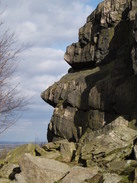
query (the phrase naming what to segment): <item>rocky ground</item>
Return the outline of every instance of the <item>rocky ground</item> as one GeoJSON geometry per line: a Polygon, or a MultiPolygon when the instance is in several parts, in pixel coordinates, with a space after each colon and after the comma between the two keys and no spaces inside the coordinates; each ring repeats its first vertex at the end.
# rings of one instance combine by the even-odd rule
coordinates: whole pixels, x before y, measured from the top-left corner
{"type": "Polygon", "coordinates": [[[49,143],[41,147],[31,144],[21,146],[8,153],[5,159],[0,159],[0,182],[37,183],[137,183],[137,0],[106,0],[100,3],[94,12],[89,15],[85,24],[79,31],[79,38],[78,42],[68,46],[64,58],[71,67],[66,75],[61,78],[61,80],[52,85],[41,94],[42,99],[51,105],[55,108],[50,122],[48,128],[48,133],[47,135],[49,143]]]}
{"type": "Polygon", "coordinates": [[[118,117],[112,124],[105,127],[104,129],[94,132],[91,130],[87,131],[84,136],[80,139],[79,143],[70,142],[66,139],[46,144],[42,147],[34,144],[28,144],[20,146],[11,151],[7,154],[6,158],[0,160],[0,183],[57,183],[127,183],[132,182],[136,183],[137,179],[137,131],[132,129],[128,127],[128,125],[122,117],[118,117]]]}

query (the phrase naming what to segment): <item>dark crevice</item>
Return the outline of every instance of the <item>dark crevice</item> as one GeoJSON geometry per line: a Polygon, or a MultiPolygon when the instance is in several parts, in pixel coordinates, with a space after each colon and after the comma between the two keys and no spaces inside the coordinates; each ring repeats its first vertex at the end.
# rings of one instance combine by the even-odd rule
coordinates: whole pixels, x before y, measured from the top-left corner
{"type": "Polygon", "coordinates": [[[122,14],[122,18],[123,20],[127,20],[128,19],[128,15],[130,10],[128,6],[122,14]]]}
{"type": "Polygon", "coordinates": [[[71,163],[75,158],[76,152],[74,149],[73,152],[71,159],[71,163]]]}
{"type": "Polygon", "coordinates": [[[133,148],[131,152],[127,157],[126,155],[125,160],[135,160],[135,157],[134,150],[133,148]]]}
{"type": "Polygon", "coordinates": [[[131,172],[128,178],[129,180],[130,183],[131,181],[134,182],[135,178],[135,171],[131,172]]]}
{"type": "Polygon", "coordinates": [[[73,134],[72,138],[69,139],[69,142],[76,142],[76,138],[73,134]]]}
{"type": "Polygon", "coordinates": [[[0,170],[4,165],[5,164],[0,164],[0,170]]]}
{"type": "Polygon", "coordinates": [[[137,138],[136,138],[133,143],[135,146],[137,143],[137,138]]]}
{"type": "Polygon", "coordinates": [[[73,62],[72,64],[68,62],[67,62],[75,71],[75,72],[88,69],[92,69],[96,67],[95,66],[96,62],[91,60],[91,61],[86,62],[76,63],[73,62]]]}
{"type": "Polygon", "coordinates": [[[35,155],[37,156],[41,156],[41,155],[35,148],[35,155]]]}
{"type": "Polygon", "coordinates": [[[82,165],[83,167],[87,167],[87,165],[86,160],[85,160],[80,157],[78,163],[82,165]]]}
{"type": "Polygon", "coordinates": [[[21,171],[20,167],[15,167],[17,168],[14,168],[12,172],[9,176],[10,181],[11,180],[14,180],[15,179],[15,175],[21,173],[21,171]]]}

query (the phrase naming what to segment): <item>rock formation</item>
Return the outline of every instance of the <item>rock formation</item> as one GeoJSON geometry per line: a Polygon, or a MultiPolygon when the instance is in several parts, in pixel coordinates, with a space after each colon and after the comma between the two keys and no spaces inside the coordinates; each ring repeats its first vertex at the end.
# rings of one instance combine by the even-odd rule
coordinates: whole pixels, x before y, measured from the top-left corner
{"type": "Polygon", "coordinates": [[[30,144],[22,146],[8,153],[5,160],[0,160],[0,182],[5,183],[13,182],[22,183],[72,183],[137,183],[137,0],[105,0],[98,5],[95,11],[91,13],[87,19],[86,23],[79,31],[79,38],[78,42],[68,46],[64,58],[71,67],[66,75],[42,93],[42,99],[54,107],[55,109],[48,127],[48,139],[49,143],[40,148],[39,146],[30,144]]]}
{"type": "Polygon", "coordinates": [[[91,13],[88,17],[86,23],[79,31],[79,38],[78,42],[68,46],[64,58],[71,67],[66,75],[59,81],[52,85],[45,91],[41,95],[43,99],[55,108],[52,118],[48,127],[48,140],[53,141],[63,139],[67,139],[70,141],[78,142],[82,135],[89,129],[95,131],[101,129],[122,115],[123,120],[127,120],[130,126],[136,126],[137,112],[137,45],[137,0],[106,0],[97,6],[96,10],[91,13]]]}
{"type": "Polygon", "coordinates": [[[117,175],[127,175],[133,179],[136,177],[135,172],[137,165],[136,159],[137,129],[137,0],[104,0],[104,2],[100,3],[97,7],[87,18],[85,25],[79,29],[79,37],[78,42],[67,47],[64,57],[65,60],[71,67],[66,75],[64,76],[57,82],[44,91],[41,96],[43,100],[52,105],[55,109],[48,127],[48,141],[53,142],[59,140],[66,139],[70,142],[75,142],[77,145],[75,156],[75,160],[81,163],[85,166],[91,167],[96,165],[109,173],[113,173],[117,175]]]}

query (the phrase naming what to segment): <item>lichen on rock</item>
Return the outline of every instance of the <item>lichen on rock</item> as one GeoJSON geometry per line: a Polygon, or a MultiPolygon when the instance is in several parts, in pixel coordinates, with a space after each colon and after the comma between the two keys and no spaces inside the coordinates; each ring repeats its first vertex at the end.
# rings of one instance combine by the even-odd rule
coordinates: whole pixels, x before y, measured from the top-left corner
{"type": "MultiPolygon", "coordinates": [[[[135,170],[137,169],[136,158],[137,154],[136,150],[137,138],[137,56],[137,0],[103,0],[97,7],[87,18],[85,25],[79,29],[79,37],[78,42],[67,47],[64,57],[65,60],[71,67],[66,75],[42,93],[41,98],[54,107],[54,112],[48,127],[48,142],[54,142],[62,139],[66,139],[70,142],[76,142],[76,146],[75,161],[85,166],[93,167],[97,166],[101,169],[99,174],[95,176],[101,181],[107,182],[112,179],[115,182],[126,182],[135,180],[135,170]],[[121,161],[121,167],[119,165],[121,161]]],[[[91,179],[87,179],[87,182],[95,181],[93,176],[91,179]]]]}
{"type": "Polygon", "coordinates": [[[85,24],[79,31],[79,37],[78,42],[68,46],[64,58],[72,67],[69,71],[69,73],[62,77],[61,80],[55,83],[42,93],[41,98],[47,102],[55,108],[52,118],[48,127],[48,141],[54,141],[62,139],[67,139],[70,141],[78,142],[82,135],[89,129],[95,131],[102,128],[121,116],[128,121],[130,127],[136,128],[137,110],[137,79],[136,74],[137,70],[136,57],[136,45],[137,37],[136,39],[137,15],[136,17],[137,9],[136,10],[137,4],[136,0],[106,0],[100,3],[94,11],[89,15],[85,24]]]}

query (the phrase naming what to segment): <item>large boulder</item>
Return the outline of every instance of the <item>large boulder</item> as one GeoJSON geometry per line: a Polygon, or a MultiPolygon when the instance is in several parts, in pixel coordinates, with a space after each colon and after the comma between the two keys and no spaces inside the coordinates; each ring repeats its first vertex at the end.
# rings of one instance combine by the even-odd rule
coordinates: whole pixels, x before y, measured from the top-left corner
{"type": "Polygon", "coordinates": [[[21,169],[21,174],[16,176],[16,182],[20,183],[21,181],[25,183],[33,183],[37,182],[42,183],[50,183],[55,182],[59,180],[63,177],[70,171],[70,167],[67,164],[59,162],[55,160],[44,158],[32,156],[31,154],[25,154],[21,159],[19,164],[21,169]]]}

